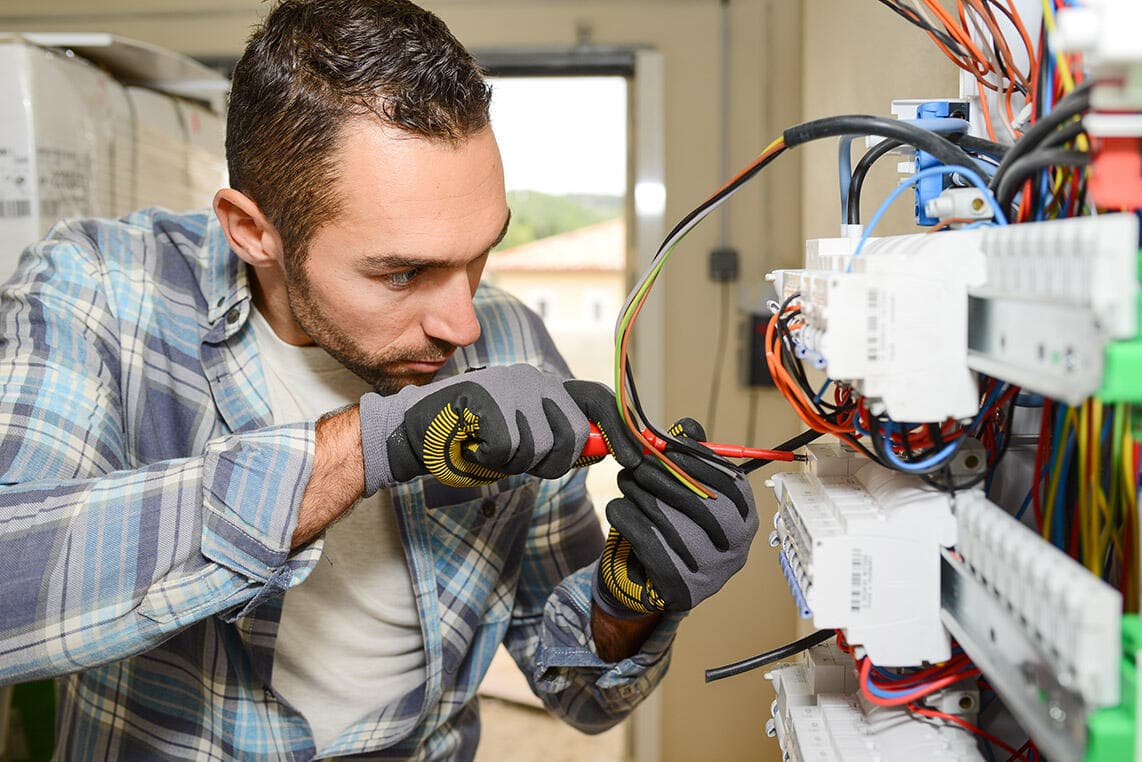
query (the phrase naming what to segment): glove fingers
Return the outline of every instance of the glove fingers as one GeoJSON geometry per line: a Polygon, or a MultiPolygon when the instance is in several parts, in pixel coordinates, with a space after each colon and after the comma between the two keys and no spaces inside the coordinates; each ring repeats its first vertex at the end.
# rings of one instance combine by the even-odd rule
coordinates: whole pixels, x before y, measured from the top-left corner
{"type": "Polygon", "coordinates": [[[642,448],[630,433],[618,410],[614,393],[603,384],[576,379],[564,381],[564,388],[587,418],[595,423],[603,434],[614,457],[624,467],[631,468],[637,465],[642,456],[642,448]]]}
{"type": "Polygon", "coordinates": [[[668,450],[667,457],[680,468],[711,489],[715,494],[729,498],[735,505],[741,518],[745,518],[754,510],[752,502],[746,498],[746,493],[750,492],[747,480],[740,470],[728,464],[722,468],[687,453],[668,450]]]}
{"type": "Polygon", "coordinates": [[[505,461],[503,448],[496,446],[504,440],[498,438],[493,440],[491,431],[485,435],[482,425],[480,435],[481,443],[469,456],[475,461],[510,474],[526,473],[535,462],[536,448],[536,433],[542,438],[543,432],[534,432],[527,417],[523,411],[517,410],[515,414],[515,427],[517,439],[514,451],[509,452],[505,461]],[[486,446],[494,441],[493,446],[486,446]]]}
{"type": "MultiPolygon", "coordinates": [[[[625,471],[619,473],[618,486],[625,498],[634,505],[651,527],[656,528],[663,540],[682,560],[686,567],[693,571],[697,569],[697,562],[688,541],[696,540],[695,534],[706,531],[704,527],[695,527],[693,521],[688,521],[671,506],[665,506],[655,495],[644,489],[637,482],[637,470],[632,473],[625,471]]],[[[709,546],[709,539],[700,545],[709,546]]],[[[714,519],[715,528],[720,532],[714,519]]]]}
{"type": "Polygon", "coordinates": [[[675,437],[684,437],[698,441],[707,441],[707,436],[703,426],[693,418],[684,417],[678,420],[666,432],[675,437]]]}
{"type": "MultiPolygon", "coordinates": [[[[658,467],[644,468],[635,469],[625,480],[622,472],[619,477],[619,489],[629,498],[633,499],[643,508],[644,512],[667,537],[672,547],[683,556],[681,550],[687,546],[686,540],[699,529],[718,551],[725,551],[729,546],[728,538],[709,500],[705,500],[689,490],[670,474],[658,467]],[[667,506],[671,516],[664,515],[661,505],[667,506]]],[[[697,565],[688,560],[687,566],[694,570],[697,565]]]]}
{"type": "Polygon", "coordinates": [[[607,519],[630,542],[635,556],[639,561],[649,579],[648,585],[661,599],[665,609],[680,611],[689,610],[692,606],[690,594],[673,557],[667,548],[666,541],[653,525],[645,520],[632,502],[620,499],[611,502],[606,509],[607,519]]]}
{"type": "Polygon", "coordinates": [[[532,467],[529,472],[540,477],[551,479],[560,477],[568,471],[583,449],[574,427],[562,408],[554,400],[544,399],[542,403],[545,416],[553,434],[553,442],[549,452],[532,467]]]}

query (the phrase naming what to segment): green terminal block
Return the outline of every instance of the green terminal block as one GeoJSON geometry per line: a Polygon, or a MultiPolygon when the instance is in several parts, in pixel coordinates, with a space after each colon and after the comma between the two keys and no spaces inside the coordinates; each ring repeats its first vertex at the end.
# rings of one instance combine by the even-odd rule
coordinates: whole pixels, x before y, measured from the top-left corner
{"type": "MultiPolygon", "coordinates": [[[[1107,346],[1102,386],[1096,397],[1107,403],[1142,403],[1142,294],[1139,294],[1139,318],[1140,324],[1138,332],[1133,339],[1114,342],[1107,346]]],[[[1140,252],[1139,271],[1142,274],[1142,252],[1140,252]]]]}
{"type": "Polygon", "coordinates": [[[1084,758],[1085,762],[1117,762],[1134,759],[1136,731],[1138,677],[1136,660],[1142,653],[1142,619],[1137,615],[1124,615],[1122,623],[1123,646],[1121,703],[1117,706],[1102,709],[1092,714],[1088,721],[1087,751],[1084,758]]]}

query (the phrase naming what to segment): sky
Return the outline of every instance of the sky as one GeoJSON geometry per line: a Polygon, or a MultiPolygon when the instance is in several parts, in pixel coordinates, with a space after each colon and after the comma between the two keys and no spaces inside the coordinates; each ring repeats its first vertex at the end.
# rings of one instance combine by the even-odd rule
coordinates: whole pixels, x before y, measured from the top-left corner
{"type": "Polygon", "coordinates": [[[626,170],[626,81],[621,77],[515,77],[493,79],[492,122],[503,156],[508,190],[534,190],[552,194],[579,193],[621,195],[625,192],[626,170]]]}

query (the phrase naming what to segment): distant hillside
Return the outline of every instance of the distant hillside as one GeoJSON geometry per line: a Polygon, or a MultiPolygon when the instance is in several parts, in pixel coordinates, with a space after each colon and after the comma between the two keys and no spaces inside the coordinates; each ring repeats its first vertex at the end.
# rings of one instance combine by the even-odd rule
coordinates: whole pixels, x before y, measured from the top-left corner
{"type": "Polygon", "coordinates": [[[552,195],[534,191],[510,191],[508,195],[508,202],[512,211],[511,225],[505,238],[497,250],[509,249],[539,239],[566,232],[620,216],[623,211],[623,198],[619,196],[590,195],[582,194],[552,195]]]}

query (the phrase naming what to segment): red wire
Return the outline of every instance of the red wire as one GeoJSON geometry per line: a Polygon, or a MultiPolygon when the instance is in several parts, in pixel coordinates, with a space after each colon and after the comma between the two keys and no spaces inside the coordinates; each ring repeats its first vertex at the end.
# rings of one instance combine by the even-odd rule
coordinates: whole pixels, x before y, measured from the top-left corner
{"type": "MultiPolygon", "coordinates": [[[[904,695],[888,699],[877,696],[868,689],[870,682],[871,662],[867,657],[861,661],[860,676],[862,693],[869,702],[879,706],[901,706],[967,678],[980,673],[974,666],[965,671],[958,672],[931,681],[915,690],[908,692],[904,695]]],[[[877,685],[877,687],[888,689],[883,686],[877,685]]]]}
{"type": "MultiPolygon", "coordinates": [[[[1017,750],[1018,754],[1022,754],[1027,751],[1029,751],[1032,745],[1031,739],[1030,738],[1017,750]]],[[[1013,762],[1017,759],[1017,755],[1013,755],[1008,758],[1007,762],[1013,762]]]]}
{"type": "Polygon", "coordinates": [[[975,725],[957,716],[929,709],[910,703],[907,708],[913,713],[925,716],[952,722],[981,737],[1011,754],[1009,761],[1020,760],[1024,762],[1030,762],[1023,754],[1021,750],[1017,750],[990,733],[975,725]]]}

